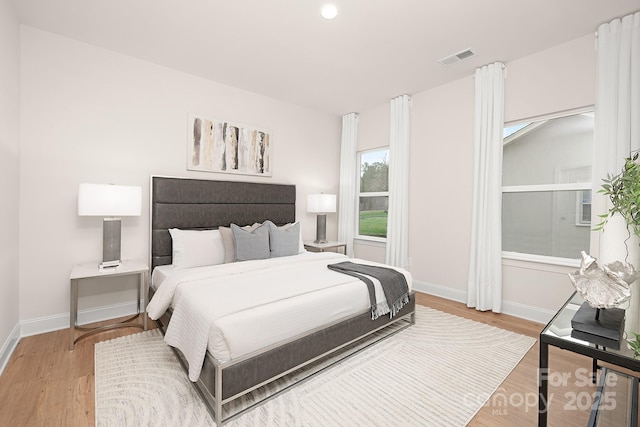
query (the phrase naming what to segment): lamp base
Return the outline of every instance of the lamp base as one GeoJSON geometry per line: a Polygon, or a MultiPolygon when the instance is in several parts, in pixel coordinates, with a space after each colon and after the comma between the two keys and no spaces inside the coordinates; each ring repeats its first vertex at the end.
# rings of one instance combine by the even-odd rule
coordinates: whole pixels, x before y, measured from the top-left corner
{"type": "Polygon", "coordinates": [[[121,265],[121,261],[119,260],[115,261],[103,262],[99,264],[99,268],[102,269],[106,269],[113,268],[117,267],[121,265]]]}
{"type": "Polygon", "coordinates": [[[317,217],[316,240],[314,240],[314,243],[326,243],[328,242],[326,238],[326,214],[318,214],[317,217]]]}
{"type": "Polygon", "coordinates": [[[120,266],[121,232],[121,218],[104,218],[103,225],[103,261],[100,265],[100,268],[108,268],[120,266]]]}

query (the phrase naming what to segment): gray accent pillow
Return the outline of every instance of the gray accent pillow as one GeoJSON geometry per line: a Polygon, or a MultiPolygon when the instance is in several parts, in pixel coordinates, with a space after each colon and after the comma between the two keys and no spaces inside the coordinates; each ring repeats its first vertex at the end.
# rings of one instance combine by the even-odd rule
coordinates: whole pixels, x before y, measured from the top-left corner
{"type": "MultiPolygon", "coordinates": [[[[236,250],[234,241],[233,234],[230,227],[220,226],[218,229],[221,235],[224,248],[224,263],[230,263],[236,261],[236,250]]],[[[251,231],[255,229],[261,225],[260,223],[254,223],[253,225],[241,227],[243,230],[251,231]]]]}
{"type": "Polygon", "coordinates": [[[231,224],[231,228],[233,235],[237,261],[242,261],[262,259],[266,259],[270,258],[269,239],[269,230],[268,226],[264,224],[251,231],[247,231],[235,224],[231,224]]]}
{"type": "Polygon", "coordinates": [[[269,236],[271,257],[278,257],[295,255],[299,253],[300,245],[300,224],[298,223],[281,227],[276,226],[272,221],[265,221],[265,223],[269,228],[269,236]]]}

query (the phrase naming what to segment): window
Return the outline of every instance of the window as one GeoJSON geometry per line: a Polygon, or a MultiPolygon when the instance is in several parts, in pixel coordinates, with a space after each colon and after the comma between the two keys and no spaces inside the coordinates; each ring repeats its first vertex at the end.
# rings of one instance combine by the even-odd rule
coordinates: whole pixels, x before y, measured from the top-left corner
{"type": "Polygon", "coordinates": [[[581,250],[588,251],[590,243],[591,199],[591,174],[593,127],[593,112],[581,112],[572,115],[524,123],[505,127],[503,151],[503,189],[502,238],[503,256],[523,259],[545,257],[567,259],[579,259],[581,250]]]}
{"type": "Polygon", "coordinates": [[[359,210],[357,229],[358,238],[363,238],[371,240],[386,240],[387,228],[389,187],[388,182],[388,163],[389,149],[386,147],[377,149],[358,152],[359,176],[358,192],[359,210]]]}
{"type": "Polygon", "coordinates": [[[576,225],[581,226],[591,226],[591,190],[583,190],[578,193],[576,213],[576,225]]]}

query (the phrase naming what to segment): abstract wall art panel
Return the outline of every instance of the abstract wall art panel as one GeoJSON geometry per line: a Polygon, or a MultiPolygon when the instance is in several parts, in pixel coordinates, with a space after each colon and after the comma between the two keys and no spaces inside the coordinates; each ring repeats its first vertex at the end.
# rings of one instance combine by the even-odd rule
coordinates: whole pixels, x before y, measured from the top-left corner
{"type": "Polygon", "coordinates": [[[271,131],[250,126],[237,124],[221,120],[190,114],[189,117],[187,151],[187,170],[266,176],[272,176],[271,159],[272,135],[271,131]]]}

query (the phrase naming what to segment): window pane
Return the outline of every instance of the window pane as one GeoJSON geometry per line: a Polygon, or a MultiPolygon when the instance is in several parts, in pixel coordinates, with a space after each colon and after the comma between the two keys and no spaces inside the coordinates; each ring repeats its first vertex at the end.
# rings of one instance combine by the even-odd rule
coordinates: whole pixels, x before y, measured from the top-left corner
{"type": "Polygon", "coordinates": [[[530,123],[521,128],[513,127],[505,128],[505,134],[503,152],[503,186],[551,184],[562,183],[591,182],[591,174],[593,131],[593,113],[585,113],[530,123]]]}
{"type": "Polygon", "coordinates": [[[591,190],[583,190],[577,193],[579,198],[577,209],[577,220],[579,224],[586,225],[591,225],[591,190]]]}
{"type": "Polygon", "coordinates": [[[502,250],[506,251],[573,259],[580,258],[580,251],[589,251],[590,237],[590,227],[580,222],[586,218],[586,214],[580,211],[579,205],[590,211],[590,192],[576,191],[548,191],[550,192],[503,193],[503,208],[502,219],[503,223],[502,250]],[[582,200],[589,203],[582,204],[582,200]]]}
{"type": "Polygon", "coordinates": [[[376,197],[360,197],[359,204],[359,221],[358,234],[365,236],[383,237],[386,238],[387,230],[388,206],[388,196],[378,196],[376,197]]]}
{"type": "Polygon", "coordinates": [[[385,149],[370,151],[361,153],[360,174],[360,192],[384,192],[388,191],[388,155],[389,151],[386,147],[385,149]]]}

